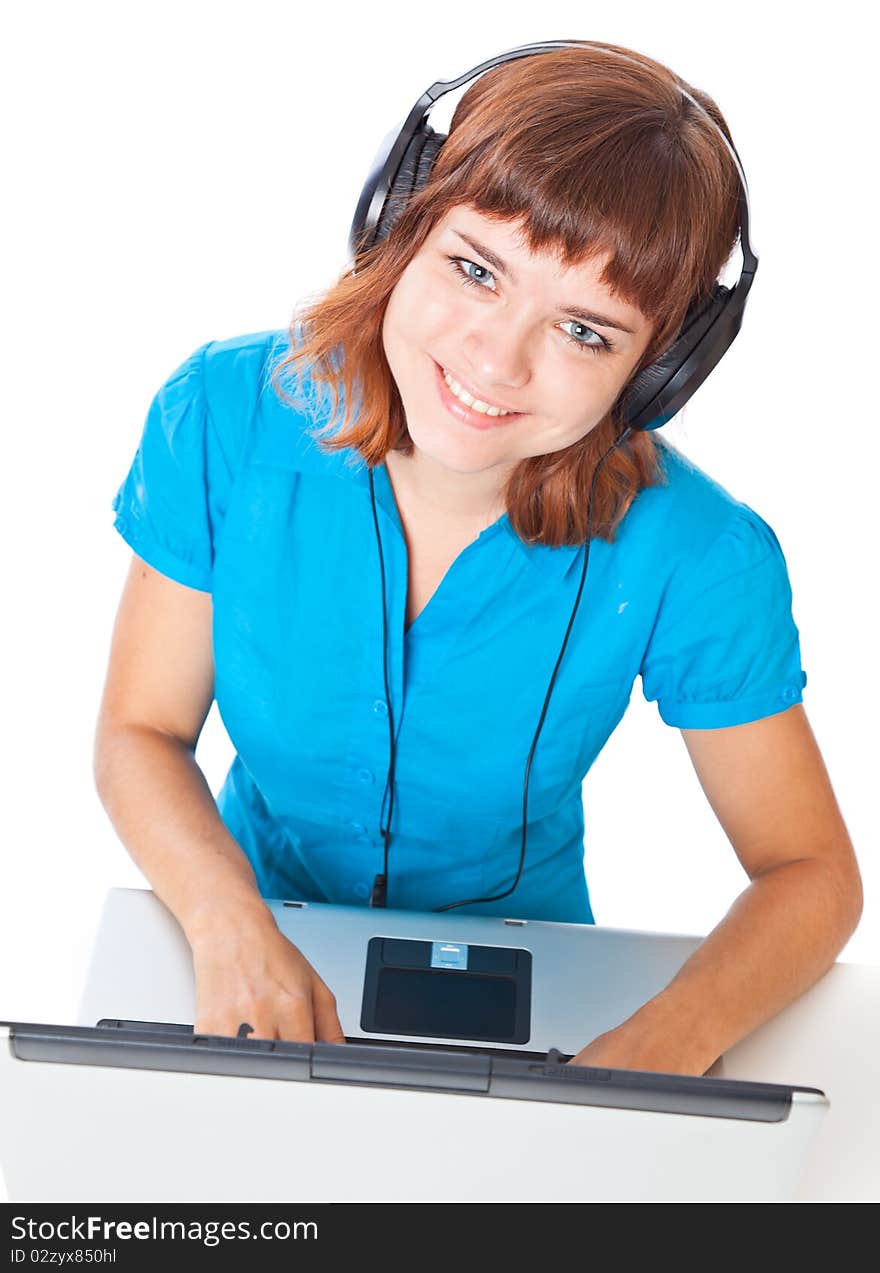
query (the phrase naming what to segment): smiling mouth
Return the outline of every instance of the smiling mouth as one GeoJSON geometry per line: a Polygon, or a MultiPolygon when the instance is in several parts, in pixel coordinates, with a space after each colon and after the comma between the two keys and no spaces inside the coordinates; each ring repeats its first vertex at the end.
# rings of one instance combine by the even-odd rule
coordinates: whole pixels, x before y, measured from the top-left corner
{"type": "Polygon", "coordinates": [[[435,374],[439,393],[445,407],[458,420],[476,429],[487,429],[508,424],[521,417],[524,413],[513,411],[476,399],[455,380],[456,379],[434,360],[435,374]]]}
{"type": "Polygon", "coordinates": [[[466,387],[447,369],[438,364],[441,368],[446,384],[458,399],[481,414],[497,416],[522,413],[490,402],[474,394],[466,387]]]}

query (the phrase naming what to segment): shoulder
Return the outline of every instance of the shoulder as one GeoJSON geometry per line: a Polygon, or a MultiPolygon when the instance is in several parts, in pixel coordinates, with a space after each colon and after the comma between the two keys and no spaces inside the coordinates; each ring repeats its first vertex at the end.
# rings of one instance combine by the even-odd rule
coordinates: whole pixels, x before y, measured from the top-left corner
{"type": "Polygon", "coordinates": [[[704,561],[711,561],[715,569],[736,568],[738,562],[745,566],[772,555],[781,555],[781,548],[773,530],[760,514],[709,475],[668,441],[659,439],[659,454],[662,482],[641,491],[621,524],[621,539],[645,545],[647,551],[655,556],[661,574],[666,576],[681,571],[688,573],[704,561]]]}
{"type": "Polygon", "coordinates": [[[326,452],[319,446],[316,432],[328,420],[326,394],[319,393],[307,371],[295,377],[285,367],[292,348],[288,329],[270,329],[210,342],[204,349],[204,390],[209,414],[226,449],[239,460],[231,466],[239,469],[243,461],[275,465],[301,472],[337,475],[362,467],[359,456],[344,452],[326,452]]]}
{"type": "Polygon", "coordinates": [[[209,420],[218,441],[229,459],[231,468],[237,468],[236,461],[243,451],[264,395],[268,367],[273,353],[284,334],[276,330],[266,330],[208,342],[193,357],[199,354],[203,394],[209,420]]]}
{"type": "Polygon", "coordinates": [[[784,554],[773,529],[755,510],[732,494],[668,444],[663,459],[668,484],[644,491],[650,498],[640,507],[643,535],[636,541],[648,545],[650,576],[654,585],[655,607],[640,668],[645,698],[657,701],[661,717],[668,724],[683,729],[713,729],[747,723],[785,710],[800,700],[807,677],[801,666],[799,631],[792,612],[792,592],[784,554]]]}

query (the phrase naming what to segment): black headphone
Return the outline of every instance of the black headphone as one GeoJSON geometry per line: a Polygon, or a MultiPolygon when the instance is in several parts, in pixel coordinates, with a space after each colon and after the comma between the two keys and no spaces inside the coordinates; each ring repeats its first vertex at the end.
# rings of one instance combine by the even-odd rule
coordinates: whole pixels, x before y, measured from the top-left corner
{"type": "MultiPolygon", "coordinates": [[[[635,431],[658,429],[669,421],[691,397],[720,360],[737,335],[758,261],[749,239],[749,202],[746,178],[736,150],[717,123],[679,82],[678,89],[711,123],[731,155],[740,178],[739,211],[739,240],[743,261],[739,279],[732,288],[716,281],[710,294],[689,308],[677,338],[663,355],[640,372],[626,389],[621,417],[626,428],[596,465],[589,494],[587,530],[580,583],[563,643],[553,672],[525,768],[521,851],[518,871],[511,888],[490,897],[469,899],[433,909],[440,911],[484,901],[493,901],[510,894],[520,879],[525,857],[528,780],[532,759],[583,590],[589,557],[593,498],[598,475],[606,459],[635,431]]],[[[401,125],[389,132],[374,159],[359,198],[349,234],[349,250],[355,258],[389,235],[411,197],[425,186],[447,135],[435,132],[426,120],[433,106],[442,97],[499,64],[559,48],[589,48],[641,66],[636,58],[586,41],[548,41],[518,47],[484,61],[455,80],[434,82],[418,99],[401,125]]],[[[390,760],[385,794],[390,793],[387,823],[381,830],[385,847],[384,874],[376,876],[370,900],[371,906],[387,905],[388,857],[396,748],[388,674],[388,650],[384,562],[375,503],[372,469],[368,471],[382,582],[385,690],[390,734],[390,760]]]]}

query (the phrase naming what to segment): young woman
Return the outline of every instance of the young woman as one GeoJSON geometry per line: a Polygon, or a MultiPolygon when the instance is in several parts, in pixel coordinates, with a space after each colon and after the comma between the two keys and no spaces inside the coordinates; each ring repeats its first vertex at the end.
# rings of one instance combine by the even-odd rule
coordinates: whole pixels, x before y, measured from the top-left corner
{"type": "Polygon", "coordinates": [[[696,1074],[825,973],[859,921],[862,888],[852,847],[802,705],[803,674],[784,557],[770,526],[651,432],[622,430],[635,379],[671,347],[693,307],[710,294],[737,241],[741,183],[718,106],[653,60],[615,46],[582,44],[505,62],[485,72],[464,94],[427,179],[333,288],[295,315],[291,328],[202,345],[172,374],[154,399],[133,464],[115,499],[116,526],[135,553],[120,605],[96,737],[95,770],[99,794],[124,844],[185,931],[195,958],[198,1031],[232,1034],[247,1020],[257,1036],[342,1041],[333,990],[276,927],[266,897],[593,922],[583,865],[582,779],[625,711],[636,675],[665,722],[680,729],[704,790],[751,882],[667,988],[621,1025],[584,1045],[574,1062],[696,1074]],[[195,745],[214,697],[237,753],[216,803],[195,760],[195,745]]]}

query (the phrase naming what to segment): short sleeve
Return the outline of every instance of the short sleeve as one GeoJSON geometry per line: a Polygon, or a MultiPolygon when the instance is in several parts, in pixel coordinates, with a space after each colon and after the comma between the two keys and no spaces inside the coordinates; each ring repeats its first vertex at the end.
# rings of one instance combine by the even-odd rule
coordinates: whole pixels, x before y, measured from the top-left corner
{"type": "Polygon", "coordinates": [[[656,702],[663,722],[679,728],[718,728],[750,722],[782,711],[801,701],[807,678],[801,667],[799,633],[792,615],[792,595],[785,558],[772,528],[745,505],[739,505],[733,518],[692,570],[682,567],[682,576],[670,579],[640,670],[645,699],[656,702]]]}
{"type": "Polygon", "coordinates": [[[204,387],[204,361],[211,342],[195,351],[169,376],[152,401],[133,462],[113,501],[114,526],[133,551],[162,574],[195,589],[211,592],[215,542],[223,516],[230,482],[230,470],[211,421],[204,387]]]}

